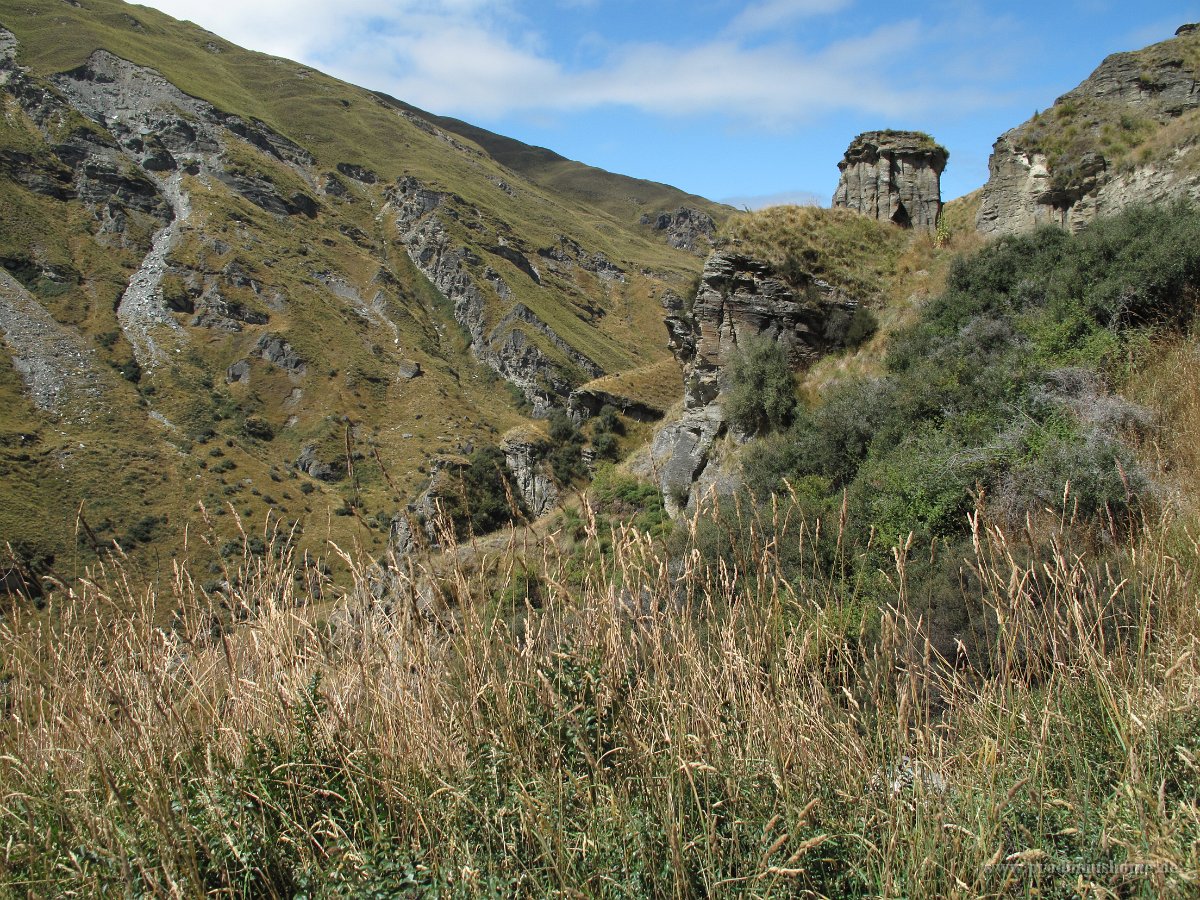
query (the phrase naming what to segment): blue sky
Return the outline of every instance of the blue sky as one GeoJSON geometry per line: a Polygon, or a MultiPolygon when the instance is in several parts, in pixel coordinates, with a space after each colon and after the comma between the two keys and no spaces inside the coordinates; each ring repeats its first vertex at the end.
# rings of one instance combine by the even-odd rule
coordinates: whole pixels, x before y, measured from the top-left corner
{"type": "Polygon", "coordinates": [[[837,183],[837,160],[856,133],[877,127],[927,130],[951,151],[942,191],[948,200],[984,183],[993,140],[1085,78],[1105,55],[1169,38],[1180,23],[1200,21],[1200,2],[1089,0],[893,3],[838,0],[374,0],[152,0],[148,5],[199,24],[240,45],[297,60],[353,82],[612,171],[669,183],[694,193],[740,205],[813,198],[826,205],[837,183]]]}

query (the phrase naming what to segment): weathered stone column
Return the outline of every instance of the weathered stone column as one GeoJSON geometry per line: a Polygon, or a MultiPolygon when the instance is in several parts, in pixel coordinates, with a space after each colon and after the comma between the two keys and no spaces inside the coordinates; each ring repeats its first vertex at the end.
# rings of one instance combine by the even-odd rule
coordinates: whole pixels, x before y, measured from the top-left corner
{"type": "Polygon", "coordinates": [[[940,177],[948,158],[948,152],[925,133],[908,131],[873,131],[861,134],[851,143],[839,165],[842,174],[833,199],[833,206],[853,209],[881,221],[888,221],[903,227],[935,231],[941,210],[940,177]]]}

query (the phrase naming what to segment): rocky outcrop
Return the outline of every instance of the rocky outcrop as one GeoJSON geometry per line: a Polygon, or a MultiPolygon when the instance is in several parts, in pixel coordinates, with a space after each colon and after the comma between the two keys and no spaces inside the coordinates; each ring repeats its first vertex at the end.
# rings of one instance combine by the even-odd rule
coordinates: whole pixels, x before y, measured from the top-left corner
{"type": "Polygon", "coordinates": [[[1135,52],[1112,54],[1080,85],[1057,100],[1052,108],[1000,136],[994,146],[976,224],[979,231],[987,236],[1026,232],[1046,223],[1076,231],[1098,216],[1111,215],[1132,204],[1163,201],[1176,197],[1200,198],[1200,173],[1196,169],[1197,142],[1194,128],[1183,128],[1177,140],[1168,141],[1162,150],[1144,154],[1131,150],[1128,143],[1143,141],[1200,107],[1200,65],[1196,63],[1200,34],[1184,26],[1175,38],[1135,52]]]}
{"type": "Polygon", "coordinates": [[[643,215],[640,220],[641,225],[648,225],[657,231],[663,232],[669,245],[676,248],[696,252],[704,252],[713,246],[716,230],[716,225],[711,215],[690,207],[681,207],[673,212],[664,212],[643,215]]]}
{"type": "Polygon", "coordinates": [[[541,517],[558,503],[559,490],[544,459],[546,440],[540,432],[524,427],[519,427],[505,434],[500,444],[500,448],[504,455],[506,464],[515,486],[526,506],[535,517],[541,517]]]}
{"type": "Polygon", "coordinates": [[[295,462],[295,468],[311,477],[322,481],[333,482],[341,479],[344,475],[344,464],[339,461],[334,462],[322,461],[317,455],[316,448],[310,445],[302,448],[301,452],[295,462]]]}
{"type": "Polygon", "coordinates": [[[588,252],[577,242],[567,236],[559,236],[558,244],[538,249],[537,254],[546,264],[551,271],[560,272],[569,272],[576,267],[592,273],[604,280],[622,282],[626,280],[625,272],[600,252],[588,252]]]}
{"type": "Polygon", "coordinates": [[[734,252],[719,251],[709,256],[690,312],[679,298],[670,294],[665,322],[669,337],[669,346],[684,369],[684,409],[680,419],[661,428],[651,446],[651,464],[658,474],[668,511],[673,514],[696,501],[696,483],[730,487],[729,473],[706,472],[713,446],[729,429],[719,401],[727,379],[727,364],[739,345],[754,337],[768,338],[783,345],[794,368],[802,368],[839,346],[841,330],[834,323],[845,322],[858,303],[817,278],[798,286],[784,281],[768,263],[734,252]]]}
{"type": "Polygon", "coordinates": [[[255,354],[270,363],[284,370],[294,379],[302,378],[307,373],[307,364],[287,341],[278,335],[268,334],[263,334],[255,344],[255,354]]]}
{"type": "Polygon", "coordinates": [[[940,177],[948,158],[948,152],[925,133],[910,131],[872,131],[861,134],[852,142],[838,165],[841,175],[833,200],[833,206],[853,209],[870,217],[904,227],[932,231],[936,229],[941,210],[940,177]]]}
{"type": "MultiPolygon", "coordinates": [[[[553,348],[571,365],[591,379],[604,374],[602,368],[559,336],[544,320],[522,303],[513,304],[497,319],[489,309],[488,294],[496,296],[499,306],[512,299],[512,291],[497,271],[485,265],[477,253],[454,239],[445,221],[460,218],[461,197],[424,188],[414,177],[404,177],[388,193],[388,203],[410,260],[453,305],[455,319],[470,333],[472,354],[525,393],[534,408],[534,414],[542,416],[567,399],[575,383],[563,364],[546,352],[545,344],[553,348]]],[[[512,246],[497,244],[486,249],[513,264],[539,285],[540,277],[525,255],[512,246]]]]}
{"type": "Polygon", "coordinates": [[[168,259],[190,217],[187,175],[210,175],[264,209],[281,214],[316,215],[315,201],[299,193],[283,198],[264,177],[226,172],[222,153],[227,143],[236,137],[302,173],[314,160],[304,149],[263,125],[221,112],[208,103],[184,93],[156,71],[132,63],[103,50],[94,51],[83,66],[52,77],[50,87],[29,77],[13,60],[14,39],[5,31],[0,43],[0,80],[46,137],[53,152],[36,163],[8,155],[0,164],[20,171],[20,183],[55,199],[77,201],[94,210],[96,239],[104,245],[131,248],[129,217],[141,215],[156,221],[149,247],[136,248],[145,255],[117,303],[117,319],[142,371],[152,372],[170,349],[178,351],[188,336],[171,312],[195,313],[190,325],[235,332],[244,324],[265,324],[266,316],[225,299],[209,276],[186,297],[165,299],[162,283],[171,269],[168,259]],[[81,114],[96,126],[77,126],[63,134],[63,123],[81,114]]]}
{"type": "Polygon", "coordinates": [[[749,337],[766,337],[783,345],[795,368],[805,367],[840,344],[838,335],[830,329],[830,323],[856,308],[857,302],[823,281],[811,278],[800,288],[783,280],[768,263],[736,252],[716,252],[707,259],[690,313],[678,308],[669,311],[666,321],[671,349],[685,366],[685,409],[696,409],[711,403],[721,391],[729,356],[749,337]]]}
{"type": "Polygon", "coordinates": [[[593,387],[584,386],[573,391],[568,398],[567,411],[577,425],[598,414],[606,406],[610,406],[626,417],[641,422],[649,422],[661,420],[664,414],[664,410],[644,401],[593,387]]]}

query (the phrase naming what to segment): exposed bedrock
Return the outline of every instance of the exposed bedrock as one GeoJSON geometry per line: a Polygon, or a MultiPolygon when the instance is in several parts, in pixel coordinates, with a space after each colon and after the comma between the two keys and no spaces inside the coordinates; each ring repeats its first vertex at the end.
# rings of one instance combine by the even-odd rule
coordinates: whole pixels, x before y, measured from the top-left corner
{"type": "Polygon", "coordinates": [[[710,484],[720,492],[732,491],[738,482],[734,471],[711,466],[714,447],[730,430],[720,403],[733,353],[750,338],[766,338],[782,344],[794,368],[804,368],[839,345],[832,322],[844,319],[858,304],[821,280],[811,279],[799,287],[782,279],[766,262],[735,252],[718,251],[708,257],[691,310],[672,294],[665,321],[670,348],[684,369],[684,409],[680,418],[658,430],[651,447],[651,466],[657,474],[668,511],[673,515],[693,504],[710,484]]]}
{"type": "Polygon", "coordinates": [[[909,228],[931,231],[936,229],[941,210],[940,177],[948,158],[948,152],[925,133],[906,131],[871,131],[859,135],[849,146],[839,166],[841,177],[833,198],[833,205],[855,210],[873,218],[909,228]]]}

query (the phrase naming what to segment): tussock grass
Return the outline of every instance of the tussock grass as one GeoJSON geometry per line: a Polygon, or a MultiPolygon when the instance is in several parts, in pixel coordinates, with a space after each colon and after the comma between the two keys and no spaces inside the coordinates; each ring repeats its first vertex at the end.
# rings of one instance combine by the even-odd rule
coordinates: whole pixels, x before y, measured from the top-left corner
{"type": "Polygon", "coordinates": [[[1169,427],[1154,429],[1145,439],[1143,453],[1156,468],[1156,482],[1171,486],[1181,503],[1194,496],[1195,485],[1200,481],[1200,348],[1193,339],[1175,338],[1159,340],[1148,345],[1124,386],[1124,391],[1131,399],[1153,411],[1155,421],[1169,423],[1169,427]]]}
{"type": "Polygon", "coordinates": [[[907,552],[894,550],[890,602],[873,611],[837,577],[837,558],[789,582],[780,577],[780,548],[842,533],[842,521],[799,521],[781,498],[757,518],[743,510],[745,542],[732,562],[708,562],[695,543],[704,515],[679,524],[675,556],[637,530],[617,526],[605,535],[585,505],[577,542],[555,533],[535,548],[513,546],[501,570],[506,590],[458,565],[434,570],[411,560],[383,572],[352,560],[358,584],[333,610],[308,604],[286,539],[229,574],[228,595],[206,595],[183,566],[169,587],[145,592],[111,566],[55,595],[52,620],[0,622],[3,728],[0,734],[0,881],[10,895],[391,896],[405,891],[453,896],[1009,896],[1193,896],[1200,846],[1196,540],[1171,520],[1150,523],[1101,561],[1073,544],[1066,520],[1044,535],[1051,552],[1030,563],[1020,534],[1003,534],[980,508],[972,518],[973,554],[962,562],[965,585],[992,625],[975,655],[941,660],[906,595],[907,552]],[[174,628],[156,627],[160,606],[178,610],[174,628]]]}
{"type": "Polygon", "coordinates": [[[849,210],[787,205],[732,216],[721,236],[741,252],[768,262],[786,276],[795,271],[826,280],[867,302],[879,297],[899,255],[908,242],[910,233],[849,210]]]}

